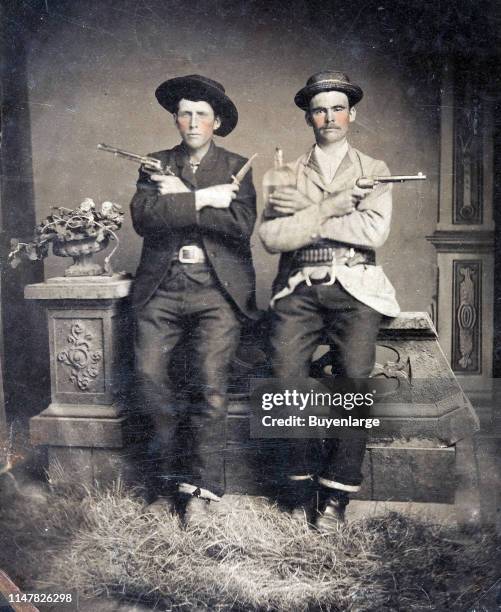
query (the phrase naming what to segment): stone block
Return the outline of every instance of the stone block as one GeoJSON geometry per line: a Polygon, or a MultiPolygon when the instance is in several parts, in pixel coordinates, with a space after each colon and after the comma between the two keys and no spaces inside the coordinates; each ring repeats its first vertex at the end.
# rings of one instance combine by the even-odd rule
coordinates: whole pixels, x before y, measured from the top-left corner
{"type": "Polygon", "coordinates": [[[48,445],[49,473],[57,476],[58,470],[82,483],[111,482],[124,471],[123,455],[119,450],[125,446],[125,416],[121,416],[131,373],[132,354],[131,339],[131,320],[127,299],[132,281],[117,277],[104,277],[58,278],[25,287],[25,298],[38,301],[46,310],[48,319],[51,384],[51,403],[45,410],[30,420],[31,441],[34,445],[48,445]]]}
{"type": "Polygon", "coordinates": [[[455,453],[454,448],[442,448],[438,447],[420,448],[404,443],[399,446],[370,446],[368,450],[370,458],[370,467],[372,474],[372,499],[377,500],[409,501],[443,503],[453,503],[456,486],[455,453]]]}
{"type": "Polygon", "coordinates": [[[459,523],[466,526],[477,526],[481,521],[480,479],[479,468],[476,456],[477,455],[476,442],[474,438],[460,440],[456,445],[456,450],[457,458],[456,462],[457,486],[455,493],[456,514],[459,523]]]}
{"type": "Polygon", "coordinates": [[[89,301],[96,300],[100,301],[105,300],[119,300],[128,296],[132,284],[132,280],[125,278],[121,275],[115,275],[112,277],[104,276],[83,277],[79,278],[57,277],[52,278],[42,283],[38,283],[27,285],[24,293],[25,299],[42,300],[47,300],[51,301],[60,300],[78,300],[89,301]]]}
{"type": "Polygon", "coordinates": [[[60,482],[64,483],[71,482],[89,486],[93,484],[93,475],[92,452],[90,448],[70,447],[60,447],[50,446],[48,453],[48,470],[49,480],[56,485],[60,482]],[[78,474],[78,480],[75,481],[75,474],[78,474]]]}
{"type": "MultiPolygon", "coordinates": [[[[102,277],[89,277],[85,279],[72,278],[52,279],[48,282],[26,286],[25,298],[38,300],[46,309],[48,322],[51,378],[51,404],[46,415],[79,416],[89,416],[89,406],[103,406],[102,418],[118,415],[122,406],[126,387],[131,373],[132,352],[130,328],[131,322],[126,298],[132,281],[102,277]]],[[[92,416],[100,415],[95,409],[92,416]]]]}
{"type": "Polygon", "coordinates": [[[132,481],[132,466],[128,463],[127,454],[117,449],[101,449],[82,447],[60,447],[50,446],[48,454],[48,467],[49,479],[55,484],[61,480],[65,482],[74,481],[80,485],[91,487],[96,485],[103,486],[111,485],[119,479],[126,481],[132,481]],[[74,480],[77,473],[78,479],[74,480]]]}
{"type": "Polygon", "coordinates": [[[106,448],[122,448],[124,444],[124,426],[126,417],[110,418],[106,419],[100,418],[56,417],[46,416],[42,413],[30,420],[30,433],[32,443],[36,445],[41,444],[52,446],[71,447],[106,448]]]}

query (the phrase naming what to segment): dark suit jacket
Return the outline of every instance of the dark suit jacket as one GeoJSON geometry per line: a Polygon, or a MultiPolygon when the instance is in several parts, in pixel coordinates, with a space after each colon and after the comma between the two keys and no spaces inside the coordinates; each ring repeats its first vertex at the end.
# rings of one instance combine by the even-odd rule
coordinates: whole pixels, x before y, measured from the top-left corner
{"type": "MultiPolygon", "coordinates": [[[[250,239],[256,219],[256,195],[250,171],[246,176],[229,208],[221,209],[205,206],[200,212],[195,209],[195,195],[193,191],[186,193],[159,195],[148,185],[147,175],[140,171],[137,189],[131,203],[131,209],[133,225],[137,233],[144,238],[140,263],[137,272],[132,294],[133,307],[141,307],[152,297],[172,263],[176,248],[190,230],[198,229],[206,254],[222,289],[241,313],[250,318],[257,318],[255,299],[255,274],[251,259],[250,239]]],[[[231,176],[241,168],[246,159],[213,144],[202,160],[196,174],[192,172],[182,145],[150,155],[165,164],[192,190],[231,182],[231,176]]]]}

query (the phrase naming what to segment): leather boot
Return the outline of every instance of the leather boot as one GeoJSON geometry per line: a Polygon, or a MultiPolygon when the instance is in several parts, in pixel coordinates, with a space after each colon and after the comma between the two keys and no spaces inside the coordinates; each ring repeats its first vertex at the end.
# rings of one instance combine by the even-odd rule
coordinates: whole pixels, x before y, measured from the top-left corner
{"type": "Polygon", "coordinates": [[[316,524],[317,529],[324,533],[334,532],[340,530],[345,522],[345,516],[346,508],[349,503],[349,497],[346,492],[335,489],[324,490],[322,492],[322,503],[318,509],[316,524]]]}

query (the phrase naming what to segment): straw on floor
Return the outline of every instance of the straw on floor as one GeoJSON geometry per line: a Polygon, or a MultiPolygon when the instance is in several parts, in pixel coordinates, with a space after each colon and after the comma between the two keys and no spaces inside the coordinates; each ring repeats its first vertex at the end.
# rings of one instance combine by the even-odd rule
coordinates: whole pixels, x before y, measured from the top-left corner
{"type": "Polygon", "coordinates": [[[39,575],[41,585],[73,589],[90,596],[114,595],[149,602],[160,610],[335,610],[364,612],[387,610],[463,610],[476,601],[497,580],[501,559],[499,541],[494,533],[487,531],[467,536],[455,528],[430,525],[396,514],[360,521],[333,535],[325,536],[295,522],[272,504],[243,497],[223,515],[215,515],[184,530],[177,519],[167,514],[160,517],[145,513],[141,497],[119,486],[112,490],[87,492],[82,498],[69,491],[53,492],[47,513],[32,517],[40,531],[53,535],[43,571],[39,575]]]}

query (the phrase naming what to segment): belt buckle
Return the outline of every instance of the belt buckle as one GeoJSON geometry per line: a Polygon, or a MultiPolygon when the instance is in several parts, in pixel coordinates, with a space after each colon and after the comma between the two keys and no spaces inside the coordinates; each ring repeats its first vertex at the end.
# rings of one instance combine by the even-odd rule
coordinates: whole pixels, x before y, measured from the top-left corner
{"type": "Polygon", "coordinates": [[[178,259],[180,263],[190,264],[194,264],[198,262],[198,258],[195,250],[188,246],[184,246],[179,250],[178,259]]]}

